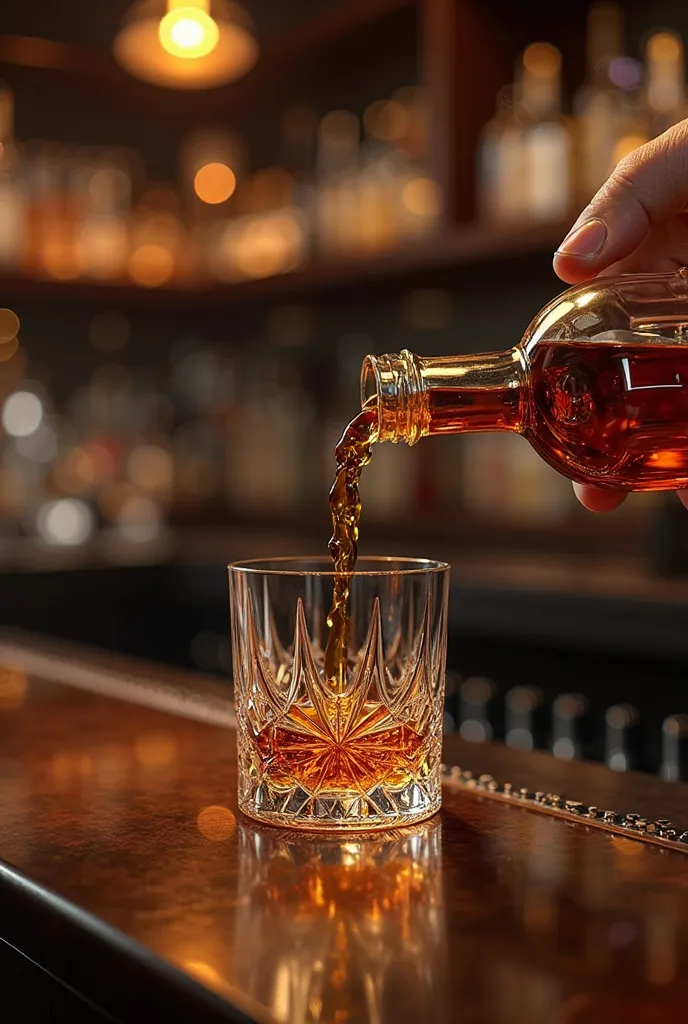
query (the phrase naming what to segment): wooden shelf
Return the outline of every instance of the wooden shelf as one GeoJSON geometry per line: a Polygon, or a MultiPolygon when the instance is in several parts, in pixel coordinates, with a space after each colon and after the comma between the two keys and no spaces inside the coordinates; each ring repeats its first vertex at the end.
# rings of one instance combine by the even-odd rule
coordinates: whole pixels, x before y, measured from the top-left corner
{"type": "Polygon", "coordinates": [[[469,223],[450,233],[407,246],[397,251],[370,256],[315,260],[296,271],[267,278],[233,283],[191,287],[175,286],[147,289],[125,283],[107,284],[83,280],[64,282],[47,279],[33,279],[10,274],[0,275],[0,302],[21,298],[89,303],[105,302],[126,305],[194,305],[201,301],[216,306],[287,300],[406,279],[438,271],[515,259],[532,254],[549,255],[564,235],[568,226],[561,224],[511,228],[469,223]]]}
{"type": "Polygon", "coordinates": [[[268,278],[215,287],[210,292],[210,297],[226,303],[245,302],[309,294],[361,286],[386,280],[400,280],[423,273],[519,258],[529,254],[550,254],[565,234],[568,226],[553,224],[512,228],[478,224],[466,224],[444,235],[423,240],[395,251],[367,257],[354,257],[316,261],[291,273],[268,278]]]}
{"type": "Polygon", "coordinates": [[[291,68],[300,74],[309,61],[311,69],[321,66],[329,50],[351,38],[415,7],[417,0],[341,0],[338,5],[300,23],[262,46],[257,65],[240,82],[202,91],[169,89],[140,82],[119,67],[109,52],[101,52],[77,45],[28,36],[0,35],[0,76],[9,80],[14,86],[29,87],[33,85],[59,91],[76,92],[81,103],[90,100],[99,105],[105,102],[110,109],[121,103],[138,105],[143,101],[160,113],[167,109],[174,116],[197,113],[200,107],[205,115],[213,112],[223,116],[242,107],[248,99],[254,100],[259,94],[274,95],[275,82],[291,68]]]}

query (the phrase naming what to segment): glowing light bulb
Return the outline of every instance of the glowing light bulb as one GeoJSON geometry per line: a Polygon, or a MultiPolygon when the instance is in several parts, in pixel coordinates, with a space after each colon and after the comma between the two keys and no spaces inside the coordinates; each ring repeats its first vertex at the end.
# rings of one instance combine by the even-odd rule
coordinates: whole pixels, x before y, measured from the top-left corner
{"type": "Polygon", "coordinates": [[[172,9],[161,19],[159,27],[159,39],[162,46],[170,55],[184,59],[198,59],[211,53],[217,46],[219,39],[219,29],[217,24],[207,12],[197,7],[188,6],[172,9]]]}

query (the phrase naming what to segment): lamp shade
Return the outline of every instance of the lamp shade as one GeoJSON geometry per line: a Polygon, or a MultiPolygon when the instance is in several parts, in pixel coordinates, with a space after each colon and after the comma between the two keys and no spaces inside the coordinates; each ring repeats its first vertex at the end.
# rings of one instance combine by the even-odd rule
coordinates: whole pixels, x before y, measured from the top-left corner
{"type": "Polygon", "coordinates": [[[239,5],[223,0],[167,0],[139,0],[125,13],[120,30],[114,41],[113,52],[118,63],[133,76],[153,84],[178,89],[205,89],[219,86],[238,79],[247,73],[255,63],[258,55],[258,47],[248,15],[239,5]]]}

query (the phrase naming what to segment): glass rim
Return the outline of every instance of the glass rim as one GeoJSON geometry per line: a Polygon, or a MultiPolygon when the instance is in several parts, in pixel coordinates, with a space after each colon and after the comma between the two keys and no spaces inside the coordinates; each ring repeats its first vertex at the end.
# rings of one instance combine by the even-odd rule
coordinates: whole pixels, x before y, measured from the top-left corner
{"type": "MultiPolygon", "coordinates": [[[[272,558],[240,560],[228,564],[227,568],[230,572],[253,575],[299,577],[333,577],[337,575],[332,565],[331,556],[280,556],[272,558]],[[297,568],[298,563],[323,564],[329,568],[297,568]],[[291,563],[293,568],[286,567],[291,563]]],[[[450,563],[434,559],[387,556],[361,556],[357,561],[357,567],[349,576],[356,578],[392,576],[402,577],[419,575],[444,573],[450,569],[450,563]],[[397,568],[358,568],[361,563],[367,565],[371,563],[382,565],[396,564],[397,568]]]]}

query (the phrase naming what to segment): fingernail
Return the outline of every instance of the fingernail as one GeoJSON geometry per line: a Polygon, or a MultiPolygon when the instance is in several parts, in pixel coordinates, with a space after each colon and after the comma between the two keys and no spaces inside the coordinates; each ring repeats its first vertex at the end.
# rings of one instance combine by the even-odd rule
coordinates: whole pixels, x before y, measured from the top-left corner
{"type": "Polygon", "coordinates": [[[605,224],[600,220],[596,218],[587,221],[569,233],[556,251],[558,255],[564,255],[582,258],[594,258],[600,254],[605,244],[607,236],[607,229],[605,224]]]}

